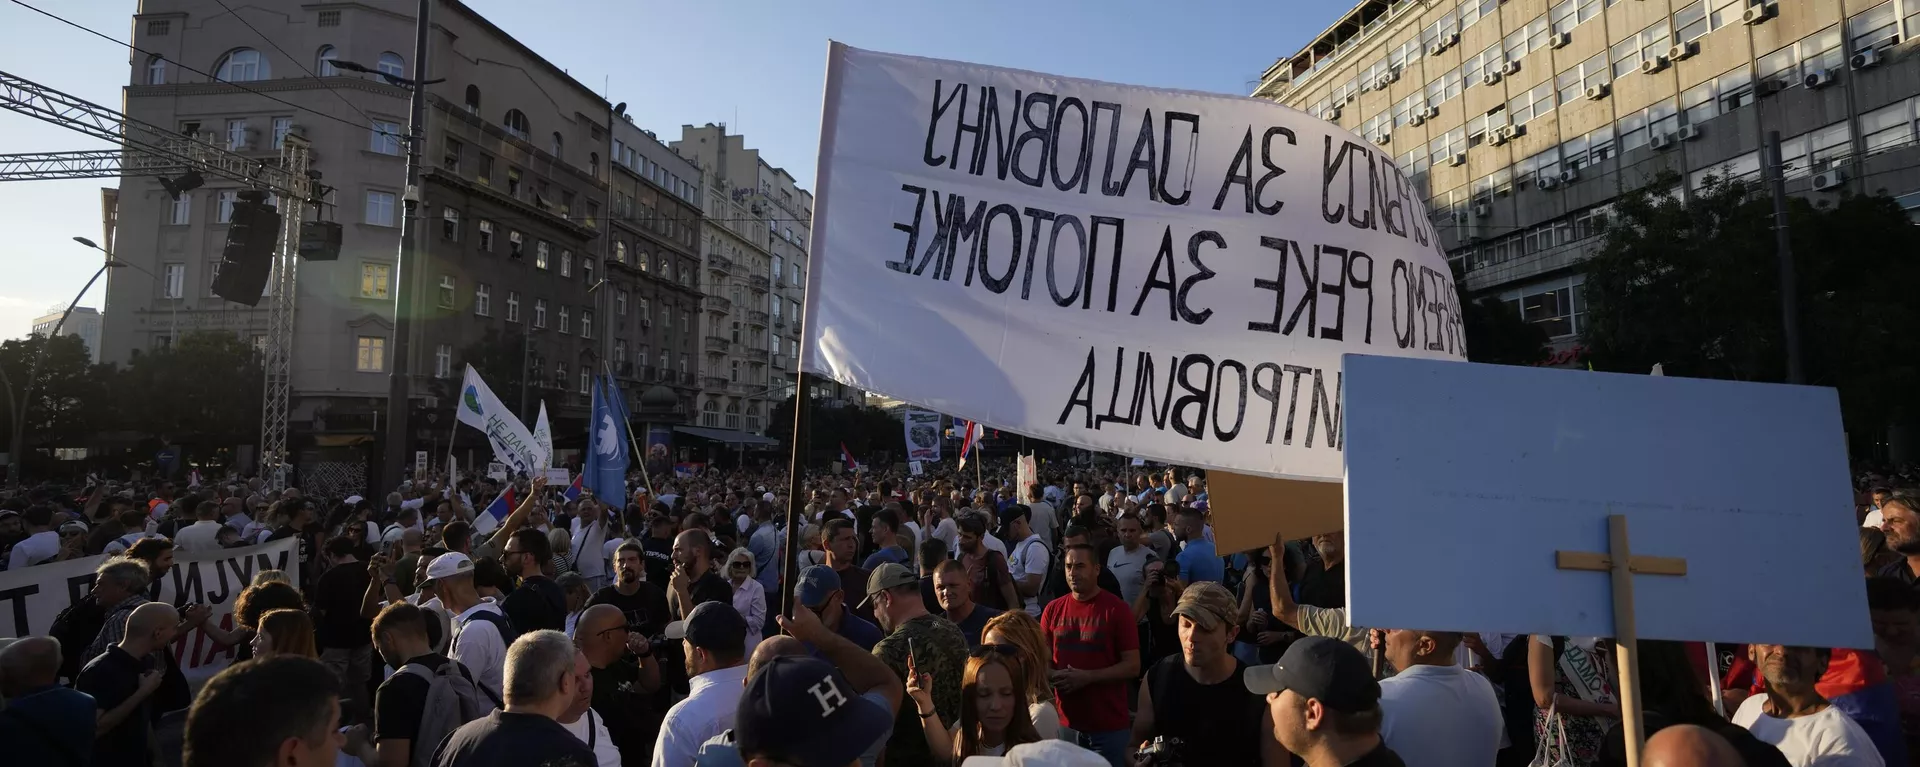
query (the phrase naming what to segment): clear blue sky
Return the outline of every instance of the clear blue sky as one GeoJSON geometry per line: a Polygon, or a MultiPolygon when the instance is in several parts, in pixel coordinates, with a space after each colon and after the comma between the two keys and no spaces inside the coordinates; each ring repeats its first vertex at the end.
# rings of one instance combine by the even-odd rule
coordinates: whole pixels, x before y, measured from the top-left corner
{"type": "MultiPolygon", "coordinates": [[[[938,3],[915,0],[796,3],[767,0],[710,0],[667,4],[629,0],[469,0],[469,5],[595,90],[610,81],[612,101],[626,101],[637,122],[666,138],[677,137],[680,125],[723,121],[811,189],[813,179],[825,50],[829,39],[876,50],[971,61],[1109,81],[1245,95],[1275,58],[1291,53],[1352,5],[1346,0],[1199,0],[1179,3],[1112,0],[970,0],[938,3]]],[[[31,318],[68,302],[99,264],[98,254],[71,242],[72,235],[100,239],[99,188],[116,182],[100,180],[0,183],[0,339],[25,336],[31,318]]],[[[117,106],[129,72],[127,50],[8,3],[0,3],[0,69],[108,106],[117,106]]],[[[0,153],[105,148],[101,142],[10,112],[0,112],[0,153]]],[[[124,0],[27,0],[118,39],[126,39],[135,3],[124,0]]],[[[104,302],[104,280],[80,303],[98,307],[104,302]]]]}

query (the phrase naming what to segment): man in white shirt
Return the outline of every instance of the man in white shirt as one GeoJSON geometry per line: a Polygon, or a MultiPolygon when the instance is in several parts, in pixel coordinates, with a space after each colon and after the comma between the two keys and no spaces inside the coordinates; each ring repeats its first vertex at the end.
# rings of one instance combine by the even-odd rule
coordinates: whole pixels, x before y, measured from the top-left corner
{"type": "Polygon", "coordinates": [[[449,552],[434,559],[428,567],[426,575],[438,598],[452,616],[453,632],[448,655],[466,667],[494,701],[503,701],[502,688],[507,646],[500,627],[508,622],[500,608],[479,596],[474,583],[474,564],[466,554],[449,552]]]}
{"type": "Polygon", "coordinates": [[[572,520],[571,531],[573,550],[568,555],[576,570],[586,581],[591,591],[596,591],[606,585],[607,560],[599,554],[604,548],[607,538],[607,526],[600,503],[593,499],[582,499],[577,508],[577,516],[572,520]]]}
{"type": "Polygon", "coordinates": [[[1880,753],[1861,727],[1817,692],[1814,684],[1826,671],[1831,654],[1830,649],[1749,644],[1748,653],[1765,681],[1765,694],[1748,697],[1732,717],[1732,722],[1749,730],[1757,739],[1775,746],[1794,767],[1885,767],[1880,753]]]}
{"type": "Polygon", "coordinates": [[[1382,737],[1386,744],[1411,767],[1463,764],[1494,765],[1503,742],[1504,722],[1499,702],[1488,679],[1455,664],[1455,651],[1463,640],[1460,633],[1395,629],[1384,632],[1383,651],[1391,665],[1401,671],[1381,681],[1382,737]]]}
{"type": "Polygon", "coordinates": [[[1032,527],[1029,517],[1030,512],[1027,506],[1015,504],[1003,514],[1009,538],[1019,541],[1007,558],[1016,590],[1022,599],[1026,612],[1038,619],[1045,604],[1038,595],[1047,575],[1050,559],[1048,546],[1032,527]]]}
{"type": "Polygon", "coordinates": [[[174,537],[175,551],[212,551],[221,548],[218,542],[218,535],[223,526],[217,519],[218,508],[212,501],[202,500],[195,504],[193,511],[196,521],[178,530],[174,537]]]}
{"type": "Polygon", "coordinates": [[[683,641],[687,669],[691,675],[689,695],[669,709],[662,724],[653,750],[651,767],[682,767],[693,764],[702,744],[734,726],[737,707],[744,692],[747,672],[745,649],[746,622],[731,605],[723,602],[708,602],[698,605],[684,620],[670,623],[665,630],[666,639],[683,641]]]}
{"type": "Polygon", "coordinates": [[[6,569],[13,571],[54,560],[60,553],[60,537],[53,524],[53,507],[43,504],[33,504],[21,516],[29,536],[13,546],[6,569]]]}

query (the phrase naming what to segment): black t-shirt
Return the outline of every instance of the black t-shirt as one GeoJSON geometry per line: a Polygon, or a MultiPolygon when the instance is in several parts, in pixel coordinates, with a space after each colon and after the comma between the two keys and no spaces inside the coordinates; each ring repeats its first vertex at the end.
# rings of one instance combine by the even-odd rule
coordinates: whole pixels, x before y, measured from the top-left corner
{"type": "Polygon", "coordinates": [[[1247,664],[1236,660],[1234,672],[1217,684],[1201,685],[1185,669],[1183,658],[1177,654],[1165,658],[1153,666],[1147,675],[1157,735],[1179,742],[1173,747],[1183,765],[1251,765],[1260,763],[1260,720],[1269,714],[1264,697],[1247,691],[1241,678],[1247,664]],[[1199,717],[1192,712],[1206,712],[1199,717]]]}
{"type": "Polygon", "coordinates": [[[596,767],[596,759],[586,744],[552,719],[538,714],[520,714],[496,710],[487,716],[462,725],[444,740],[435,752],[431,763],[437,767],[524,767],[528,765],[543,767],[596,767]]]}
{"type": "Polygon", "coordinates": [[[655,637],[664,632],[666,625],[673,621],[665,593],[651,582],[635,583],[636,589],[632,595],[622,593],[616,585],[604,586],[589,599],[588,605],[610,604],[619,609],[625,616],[629,628],[648,637],[655,637]]]}
{"type": "MultiPolygon", "coordinates": [[[[411,673],[395,673],[379,685],[375,698],[374,730],[376,739],[394,739],[417,740],[422,715],[430,687],[430,681],[411,673]]],[[[435,672],[452,660],[436,652],[408,659],[407,664],[416,664],[435,672]]],[[[428,748],[427,744],[413,743],[415,750],[428,748]]]]}
{"type": "Polygon", "coordinates": [[[1315,560],[1308,563],[1299,585],[1299,596],[1296,602],[1300,604],[1332,609],[1345,607],[1344,561],[1328,569],[1321,560],[1315,560]]]}
{"type": "Polygon", "coordinates": [[[857,616],[871,623],[877,623],[872,612],[873,605],[869,602],[861,604],[865,599],[866,589],[870,573],[867,569],[856,566],[849,566],[843,569],[836,570],[845,598],[845,606],[849,613],[857,616]]]}
{"type": "MultiPolygon", "coordinates": [[[[117,708],[137,693],[140,675],[147,670],[145,661],[129,654],[117,645],[110,645],[106,651],[86,664],[75,681],[75,689],[93,696],[97,708],[103,712],[117,708]]],[[[150,763],[148,751],[148,733],[151,695],[115,727],[97,737],[92,764],[102,767],[138,766],[147,767],[150,763]]]]}
{"type": "Polygon", "coordinates": [[[647,581],[658,584],[665,584],[670,581],[673,565],[671,540],[654,538],[650,535],[641,540],[644,555],[647,581]]]}
{"type": "Polygon", "coordinates": [[[553,580],[542,575],[535,575],[524,579],[503,601],[502,608],[518,631],[524,633],[537,630],[549,629],[559,631],[564,631],[567,614],[565,593],[553,580]]]}
{"type": "Polygon", "coordinates": [[[298,536],[298,561],[302,568],[302,572],[305,572],[305,567],[310,560],[312,551],[311,536],[305,535],[291,526],[283,525],[274,530],[267,540],[272,541],[298,536]]]}
{"type": "Polygon", "coordinates": [[[1384,740],[1380,745],[1356,761],[1348,763],[1345,767],[1405,767],[1405,763],[1396,753],[1386,746],[1384,740]]]}
{"type": "Polygon", "coordinates": [[[610,739],[620,751],[623,764],[642,765],[649,763],[653,747],[667,709],[661,695],[642,693],[636,688],[640,670],[634,662],[623,658],[604,668],[591,669],[594,685],[591,706],[604,721],[610,739]]]}
{"type": "Polygon", "coordinates": [[[733,591],[731,585],[722,577],[715,572],[710,571],[690,584],[689,593],[694,603],[683,607],[690,613],[694,607],[709,602],[719,602],[731,605],[733,591]]]}
{"type": "Polygon", "coordinates": [[[1004,611],[982,605],[975,604],[972,610],[964,620],[954,622],[966,637],[970,648],[979,646],[983,641],[983,636],[985,625],[990,619],[1003,613],[1004,611]]]}
{"type": "Polygon", "coordinates": [[[943,615],[944,611],[938,600],[932,577],[922,576],[920,580],[920,590],[924,605],[930,613],[937,615],[943,615]]]}
{"type": "Polygon", "coordinates": [[[370,580],[365,563],[349,562],[332,567],[320,577],[314,589],[314,629],[316,645],[321,649],[356,649],[370,644],[370,621],[361,615],[361,605],[370,580]]]}

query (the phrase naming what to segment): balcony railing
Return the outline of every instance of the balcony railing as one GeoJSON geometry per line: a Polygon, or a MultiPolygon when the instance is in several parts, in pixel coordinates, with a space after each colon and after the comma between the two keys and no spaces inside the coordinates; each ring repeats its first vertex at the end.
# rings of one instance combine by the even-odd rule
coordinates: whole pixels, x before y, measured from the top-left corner
{"type": "Polygon", "coordinates": [[[708,264],[708,268],[713,271],[726,274],[731,274],[734,269],[734,263],[728,258],[715,254],[710,254],[707,256],[708,264]]]}
{"type": "Polygon", "coordinates": [[[749,285],[754,289],[764,291],[769,290],[769,278],[763,275],[755,275],[749,278],[749,285]]]}
{"type": "Polygon", "coordinates": [[[747,313],[749,324],[756,325],[762,327],[767,327],[769,320],[769,315],[766,311],[751,310],[747,313]]]}
{"type": "Polygon", "coordinates": [[[732,343],[730,339],[718,336],[708,336],[705,338],[707,351],[712,351],[727,352],[730,348],[732,343]]]}
{"type": "Polygon", "coordinates": [[[731,303],[729,299],[724,297],[710,295],[703,298],[703,307],[705,311],[723,314],[725,314],[731,311],[731,303]]]}
{"type": "Polygon", "coordinates": [[[723,376],[707,376],[703,379],[705,388],[719,390],[726,390],[730,382],[728,378],[723,376]]]}

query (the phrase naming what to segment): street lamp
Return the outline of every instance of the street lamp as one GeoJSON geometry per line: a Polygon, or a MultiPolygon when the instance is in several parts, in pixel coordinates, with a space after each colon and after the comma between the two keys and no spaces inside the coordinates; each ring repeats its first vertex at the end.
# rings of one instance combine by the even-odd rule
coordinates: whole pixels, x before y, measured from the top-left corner
{"type": "MultiPolygon", "coordinates": [[[[367,67],[354,62],[336,59],[330,62],[333,67],[337,69],[379,76],[394,86],[411,87],[415,84],[412,79],[367,67]]],[[[446,82],[445,77],[423,81],[420,85],[430,85],[446,82]]]]}
{"type": "Polygon", "coordinates": [[[15,397],[11,381],[4,379],[4,372],[0,370],[0,383],[4,383],[13,420],[10,444],[8,478],[10,484],[17,488],[20,484],[24,428],[27,413],[38,373],[53,339],[58,338],[63,325],[79,302],[107,269],[129,265],[115,258],[103,248],[87,238],[76,236],[75,241],[91,248],[101,251],[107,255],[100,267],[64,311],[35,353],[19,396],[15,397]]]}

